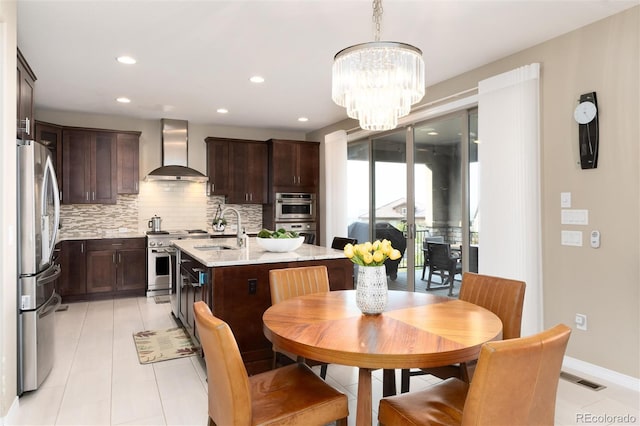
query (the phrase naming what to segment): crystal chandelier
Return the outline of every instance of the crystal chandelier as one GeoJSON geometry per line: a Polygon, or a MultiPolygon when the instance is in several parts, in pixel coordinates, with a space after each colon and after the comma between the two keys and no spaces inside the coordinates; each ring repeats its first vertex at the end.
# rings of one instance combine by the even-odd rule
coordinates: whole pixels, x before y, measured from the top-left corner
{"type": "Polygon", "coordinates": [[[382,0],[373,0],[373,16],[375,41],[351,46],[340,51],[335,55],[332,73],[332,98],[335,103],[346,108],[349,117],[359,120],[360,127],[366,130],[381,131],[395,128],[399,118],[409,114],[411,106],[422,99],[425,93],[425,68],[421,50],[411,45],[397,42],[379,41],[382,12],[382,0]]]}

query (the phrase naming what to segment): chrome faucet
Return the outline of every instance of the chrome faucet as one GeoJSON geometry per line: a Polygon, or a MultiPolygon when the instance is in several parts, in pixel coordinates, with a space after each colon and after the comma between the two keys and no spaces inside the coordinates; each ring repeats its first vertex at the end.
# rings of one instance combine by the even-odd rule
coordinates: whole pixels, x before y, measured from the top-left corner
{"type": "Polygon", "coordinates": [[[228,211],[232,211],[235,215],[237,220],[237,243],[238,247],[243,247],[244,245],[244,237],[242,231],[241,220],[239,212],[235,208],[227,207],[225,208],[224,208],[220,214],[220,218],[224,217],[226,212],[228,211]]]}

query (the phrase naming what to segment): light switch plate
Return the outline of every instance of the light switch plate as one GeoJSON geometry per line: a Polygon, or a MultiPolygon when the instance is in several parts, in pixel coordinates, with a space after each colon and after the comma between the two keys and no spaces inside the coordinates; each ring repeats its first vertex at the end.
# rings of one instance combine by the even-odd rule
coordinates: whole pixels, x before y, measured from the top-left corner
{"type": "Polygon", "coordinates": [[[583,245],[582,238],[582,231],[573,231],[561,230],[561,244],[567,246],[575,246],[579,247],[583,245]]]}
{"type": "Polygon", "coordinates": [[[571,208],[571,192],[563,192],[559,195],[561,195],[561,208],[571,208]]]}
{"type": "Polygon", "coordinates": [[[588,210],[584,209],[562,209],[561,212],[561,224],[576,225],[588,225],[588,210]]]}

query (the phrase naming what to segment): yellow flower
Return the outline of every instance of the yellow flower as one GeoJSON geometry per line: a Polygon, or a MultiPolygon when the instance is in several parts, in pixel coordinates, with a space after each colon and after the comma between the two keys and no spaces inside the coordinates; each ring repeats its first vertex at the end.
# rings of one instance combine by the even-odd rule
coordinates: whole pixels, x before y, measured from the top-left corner
{"type": "Polygon", "coordinates": [[[401,255],[400,251],[396,249],[393,249],[390,255],[389,254],[389,259],[394,260],[400,259],[401,255]]]}
{"type": "Polygon", "coordinates": [[[388,239],[374,241],[373,243],[369,242],[354,245],[350,244],[345,245],[344,250],[344,255],[354,263],[361,266],[382,266],[387,259],[395,260],[400,259],[402,255],[399,250],[393,249],[392,244],[388,239]]]}
{"type": "Polygon", "coordinates": [[[347,258],[351,259],[354,255],[354,247],[351,243],[347,243],[344,248],[344,252],[347,258]]]}

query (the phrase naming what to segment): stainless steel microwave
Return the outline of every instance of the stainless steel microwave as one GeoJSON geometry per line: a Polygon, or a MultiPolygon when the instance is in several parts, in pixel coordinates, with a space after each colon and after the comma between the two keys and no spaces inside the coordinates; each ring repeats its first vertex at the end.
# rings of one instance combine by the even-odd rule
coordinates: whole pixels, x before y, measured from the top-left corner
{"type": "Polygon", "coordinates": [[[290,220],[303,221],[313,221],[316,217],[316,195],[312,193],[276,193],[275,202],[275,217],[276,221],[285,221],[290,220]]]}

